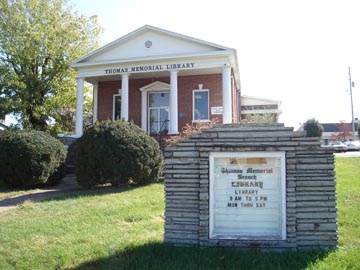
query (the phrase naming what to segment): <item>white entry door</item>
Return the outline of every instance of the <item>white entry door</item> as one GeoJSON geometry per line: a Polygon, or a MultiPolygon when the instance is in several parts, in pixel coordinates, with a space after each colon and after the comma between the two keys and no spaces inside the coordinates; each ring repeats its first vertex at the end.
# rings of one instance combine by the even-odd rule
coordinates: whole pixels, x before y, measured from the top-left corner
{"type": "Polygon", "coordinates": [[[148,98],[148,118],[149,116],[148,123],[148,129],[150,132],[150,134],[163,133],[168,133],[169,125],[169,92],[157,92],[155,93],[149,93],[148,98]]]}

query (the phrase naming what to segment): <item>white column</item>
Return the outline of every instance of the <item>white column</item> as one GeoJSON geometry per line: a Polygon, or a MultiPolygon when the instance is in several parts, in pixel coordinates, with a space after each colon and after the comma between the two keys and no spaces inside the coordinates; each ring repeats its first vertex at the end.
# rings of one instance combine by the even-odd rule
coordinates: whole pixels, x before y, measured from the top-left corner
{"type": "Polygon", "coordinates": [[[83,133],[83,112],[84,92],[84,78],[77,78],[77,95],[76,102],[75,129],[75,136],[77,137],[81,137],[83,133]]]}
{"type": "Polygon", "coordinates": [[[226,65],[223,69],[222,74],[222,90],[223,110],[223,123],[226,124],[232,123],[232,111],[231,90],[231,67],[226,65]]]}
{"type": "Polygon", "coordinates": [[[93,84],[93,122],[94,124],[97,120],[98,110],[98,86],[97,84],[93,84]]]}
{"type": "Polygon", "coordinates": [[[171,71],[170,78],[170,128],[169,133],[172,134],[178,134],[178,92],[177,75],[177,71],[171,71]]]}
{"type": "Polygon", "coordinates": [[[122,80],[121,105],[121,119],[125,120],[123,121],[128,121],[129,109],[129,75],[127,74],[123,74],[122,76],[122,80]]]}
{"type": "Polygon", "coordinates": [[[147,98],[147,91],[143,90],[142,89],[141,96],[141,126],[144,131],[147,131],[147,98]]]}

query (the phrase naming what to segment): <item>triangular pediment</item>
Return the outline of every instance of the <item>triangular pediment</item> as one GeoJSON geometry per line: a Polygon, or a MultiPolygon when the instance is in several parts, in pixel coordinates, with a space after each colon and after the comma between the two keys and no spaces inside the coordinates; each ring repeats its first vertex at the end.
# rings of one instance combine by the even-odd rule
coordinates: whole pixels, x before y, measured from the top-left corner
{"type": "Polygon", "coordinates": [[[151,26],[146,25],[120,38],[77,60],[73,64],[74,67],[78,64],[105,63],[120,61],[129,61],[143,59],[150,59],[174,56],[202,54],[232,50],[232,49],[219,45],[179,34],[151,26]]]}
{"type": "Polygon", "coordinates": [[[151,83],[140,88],[140,91],[156,91],[169,90],[170,88],[170,84],[164,83],[165,82],[156,81],[152,83],[151,83]]]}

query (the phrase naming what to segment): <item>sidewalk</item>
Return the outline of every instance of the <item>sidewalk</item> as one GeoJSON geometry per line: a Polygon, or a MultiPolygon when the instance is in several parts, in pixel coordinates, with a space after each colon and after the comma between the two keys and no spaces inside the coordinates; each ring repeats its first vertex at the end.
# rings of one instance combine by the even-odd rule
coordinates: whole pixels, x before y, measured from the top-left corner
{"type": "Polygon", "coordinates": [[[77,184],[76,180],[75,175],[68,175],[63,178],[61,183],[57,186],[52,188],[39,190],[27,193],[28,194],[21,195],[14,197],[8,198],[0,201],[0,212],[2,212],[15,207],[18,205],[22,204],[26,201],[34,201],[32,202],[41,201],[50,198],[56,195],[60,195],[65,193],[79,191],[83,189],[77,184]]]}

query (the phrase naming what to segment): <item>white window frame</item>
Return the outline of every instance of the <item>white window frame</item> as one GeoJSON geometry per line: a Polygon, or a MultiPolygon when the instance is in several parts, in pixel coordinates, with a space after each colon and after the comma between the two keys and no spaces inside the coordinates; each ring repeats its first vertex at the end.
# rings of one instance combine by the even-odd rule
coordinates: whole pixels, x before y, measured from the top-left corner
{"type": "MultiPolygon", "coordinates": [[[[157,92],[169,92],[170,94],[170,84],[158,81],[156,81],[152,83],[144,86],[139,89],[141,93],[141,128],[149,134],[150,132],[148,126],[149,128],[148,121],[148,93],[157,92]]],[[[169,102],[169,109],[171,112],[170,100],[169,102]]]]}
{"type": "MultiPolygon", "coordinates": [[[[115,103],[116,97],[120,96],[121,98],[122,94],[121,96],[121,91],[120,89],[118,94],[114,94],[113,97],[113,101],[112,116],[112,120],[116,120],[115,117],[115,103]]],[[[121,120],[121,116],[120,114],[120,118],[121,120]]]]}
{"type": "Polygon", "coordinates": [[[194,91],[193,89],[192,102],[192,122],[210,122],[210,93],[209,89],[195,89],[194,91]],[[203,119],[205,120],[199,119],[194,119],[195,105],[195,93],[197,93],[198,92],[207,92],[208,94],[208,101],[207,99],[208,107],[208,119],[203,119]]]}
{"type": "MultiPolygon", "coordinates": [[[[150,111],[150,110],[155,108],[160,109],[166,109],[167,107],[168,111],[169,117],[170,118],[170,95],[170,91],[164,90],[160,90],[156,91],[148,91],[147,94],[147,129],[149,134],[151,134],[150,123],[151,125],[150,116],[151,118],[150,111]],[[149,103],[150,99],[149,96],[152,94],[163,94],[161,93],[168,94],[169,94],[169,105],[167,106],[150,107],[149,103]]],[[[168,122],[168,126],[170,126],[170,119],[169,120],[168,122]]],[[[158,112],[159,114],[159,111],[158,112]]]]}

